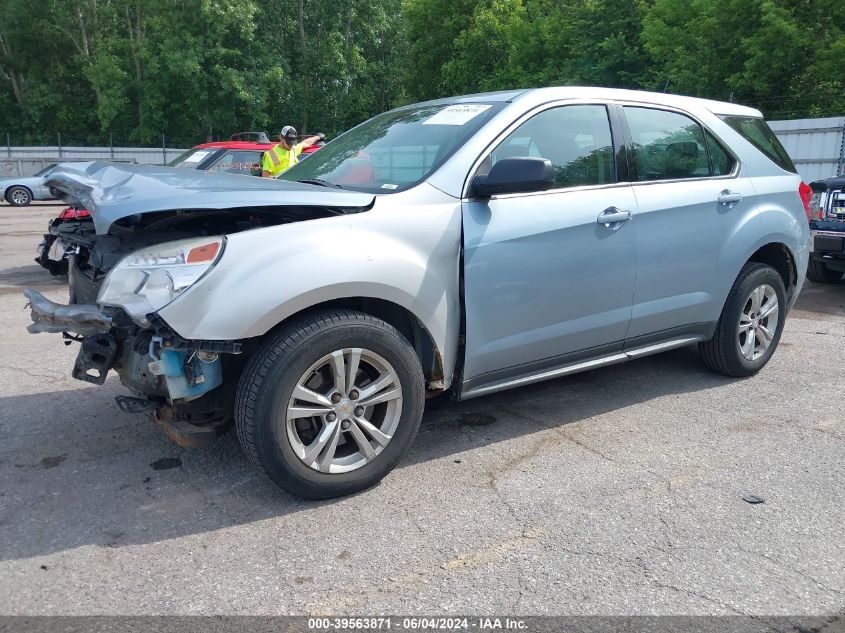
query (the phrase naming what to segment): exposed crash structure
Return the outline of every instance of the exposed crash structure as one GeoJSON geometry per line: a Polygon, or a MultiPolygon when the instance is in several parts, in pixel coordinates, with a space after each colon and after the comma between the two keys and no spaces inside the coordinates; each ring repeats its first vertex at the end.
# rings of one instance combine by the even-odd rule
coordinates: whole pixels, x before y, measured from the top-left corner
{"type": "Polygon", "coordinates": [[[241,373],[244,341],[183,339],[155,313],[195,282],[223,255],[225,236],[256,228],[364,211],[372,204],[372,196],[329,192],[328,200],[337,205],[310,204],[311,198],[297,198],[296,189],[314,189],[287,183],[223,175],[192,177],[190,172],[174,174],[173,169],[92,162],[61,165],[47,182],[56,195],[79,207],[96,209],[95,214],[79,214],[51,223],[49,235],[67,250],[70,305],[58,305],[31,288],[24,292],[33,313],[29,332],[63,333],[66,339],[82,344],[72,374],[74,378],[95,384],[103,384],[110,369],[115,369],[123,384],[138,395],[117,397],[117,404],[127,412],[151,412],[168,435],[182,446],[195,447],[207,444],[231,426],[235,379],[220,390],[224,365],[229,376],[241,373]],[[189,188],[192,183],[206,188],[213,177],[214,192],[202,194],[189,188]],[[243,190],[250,190],[250,206],[242,206],[243,190]],[[97,306],[100,291],[111,305],[97,306]],[[106,275],[120,264],[104,290],[106,275]],[[143,192],[143,207],[131,204],[143,192]],[[278,205],[280,197],[289,198],[290,204],[278,205]],[[185,208],[173,208],[180,196],[185,208]],[[294,189],[280,196],[278,190],[294,189]]]}

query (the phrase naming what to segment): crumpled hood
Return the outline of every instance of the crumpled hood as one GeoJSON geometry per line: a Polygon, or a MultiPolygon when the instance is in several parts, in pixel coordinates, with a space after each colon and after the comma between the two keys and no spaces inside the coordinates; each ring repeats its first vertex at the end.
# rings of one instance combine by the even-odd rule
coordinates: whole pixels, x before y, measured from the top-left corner
{"type": "Polygon", "coordinates": [[[44,183],[61,194],[61,198],[68,203],[83,207],[91,212],[97,233],[104,234],[114,222],[134,214],[183,209],[227,209],[239,207],[292,206],[311,206],[361,210],[370,207],[374,201],[375,195],[286,181],[232,174],[222,174],[190,169],[179,169],[161,166],[122,164],[95,161],[82,163],[64,163],[57,166],[45,179],[44,183]]]}

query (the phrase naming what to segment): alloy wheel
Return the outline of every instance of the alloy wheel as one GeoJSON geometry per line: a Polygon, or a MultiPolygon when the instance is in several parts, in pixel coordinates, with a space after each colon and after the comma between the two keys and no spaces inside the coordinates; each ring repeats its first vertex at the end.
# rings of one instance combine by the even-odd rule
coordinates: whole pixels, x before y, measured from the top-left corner
{"type": "Polygon", "coordinates": [[[374,459],[390,442],[399,424],[402,410],[402,387],[396,371],[384,358],[372,351],[361,348],[345,348],[323,356],[306,371],[296,384],[285,411],[285,434],[295,453],[309,468],[326,473],[342,473],[359,469],[374,459]]]}
{"type": "Polygon", "coordinates": [[[25,190],[21,189],[15,189],[11,194],[11,198],[13,203],[17,205],[26,205],[29,201],[29,194],[25,190]]]}
{"type": "Polygon", "coordinates": [[[747,299],[740,315],[737,340],[740,351],[744,358],[750,361],[756,360],[765,354],[773,340],[778,327],[779,307],[777,294],[772,286],[765,283],[754,288],[747,299]]]}

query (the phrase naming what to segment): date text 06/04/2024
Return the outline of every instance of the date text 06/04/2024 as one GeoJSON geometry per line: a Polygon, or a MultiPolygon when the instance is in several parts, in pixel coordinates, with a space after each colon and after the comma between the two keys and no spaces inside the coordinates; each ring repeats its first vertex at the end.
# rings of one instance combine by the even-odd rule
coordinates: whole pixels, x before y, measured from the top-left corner
{"type": "Polygon", "coordinates": [[[489,631],[504,630],[525,630],[527,625],[524,620],[512,618],[484,617],[398,617],[372,617],[308,618],[308,630],[313,632],[345,630],[370,631],[388,630],[431,631],[464,630],[489,631]]]}

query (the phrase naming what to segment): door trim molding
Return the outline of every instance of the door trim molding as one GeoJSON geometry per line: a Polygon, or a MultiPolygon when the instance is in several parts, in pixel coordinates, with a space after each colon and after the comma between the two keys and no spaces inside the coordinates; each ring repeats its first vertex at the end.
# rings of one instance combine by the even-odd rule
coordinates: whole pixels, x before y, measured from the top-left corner
{"type": "Polygon", "coordinates": [[[624,349],[620,342],[545,359],[527,364],[486,373],[462,382],[457,399],[464,400],[530,384],[624,362],[671,350],[707,340],[711,338],[716,326],[715,321],[688,325],[630,339],[624,343],[624,349]]]}

